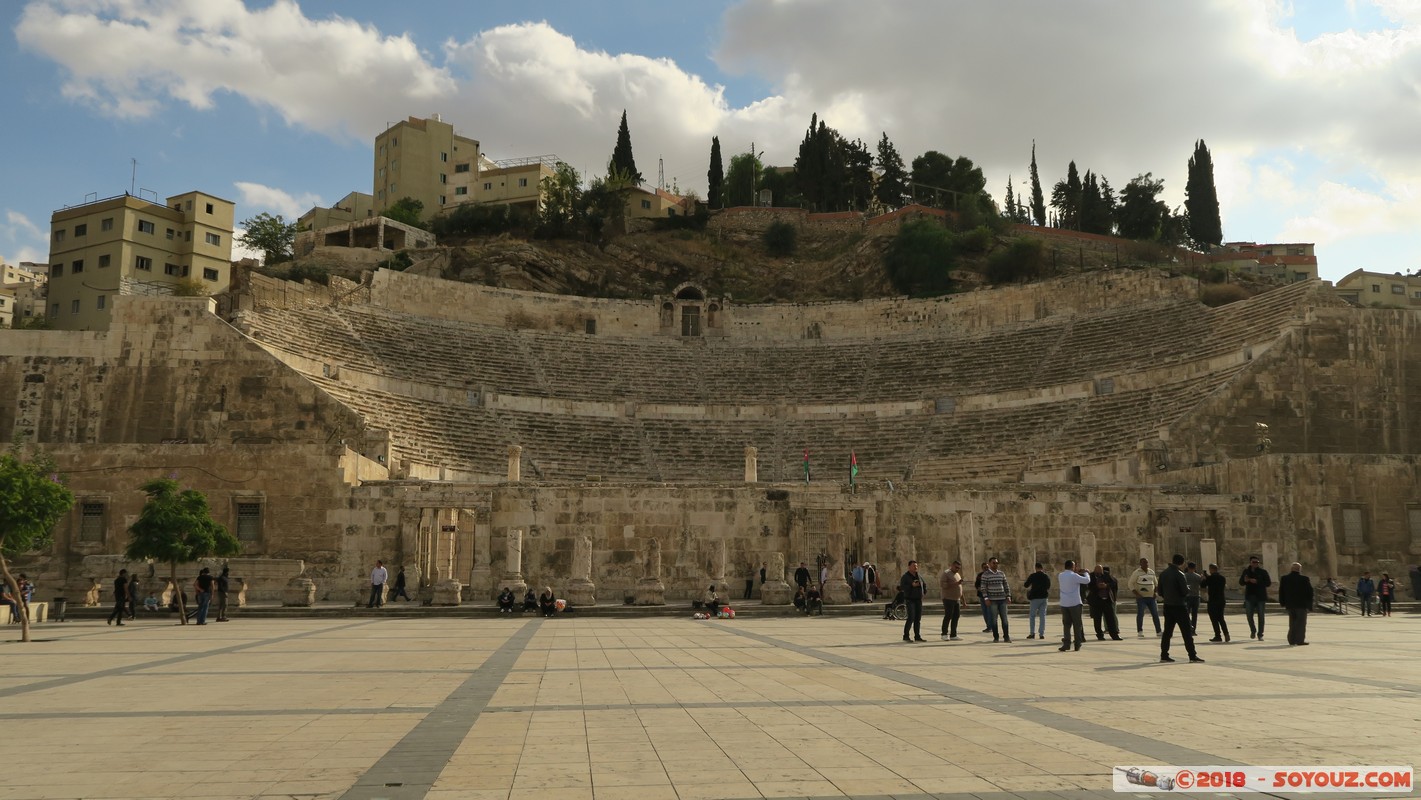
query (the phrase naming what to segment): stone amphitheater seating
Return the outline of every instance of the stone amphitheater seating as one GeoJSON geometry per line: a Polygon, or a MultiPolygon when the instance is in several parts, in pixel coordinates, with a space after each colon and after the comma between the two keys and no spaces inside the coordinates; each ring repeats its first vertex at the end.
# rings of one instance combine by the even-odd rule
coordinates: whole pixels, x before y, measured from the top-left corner
{"type": "Polygon", "coordinates": [[[365,304],[249,312],[240,319],[244,331],[276,354],[301,356],[290,360],[326,391],[364,416],[372,427],[387,429],[400,459],[494,478],[503,474],[508,444],[523,444],[533,478],[686,481],[740,479],[745,445],[759,447],[761,480],[799,480],[806,447],[817,478],[845,478],[849,451],[858,453],[862,479],[996,481],[1121,458],[1214,392],[1245,366],[1242,348],[1270,344],[1300,313],[1318,287],[1310,283],[1290,286],[1217,309],[1173,299],[983,331],[930,330],[894,338],[750,342],[653,337],[630,339],[500,328],[417,317],[365,304]],[[1167,381],[1127,380],[1121,391],[1096,394],[1089,389],[1097,379],[1136,376],[1181,364],[1167,381]],[[515,409],[497,398],[540,398],[574,403],[570,414],[515,409]],[[961,409],[936,404],[941,400],[980,399],[961,409]],[[422,399],[469,393],[468,403],[422,399]],[[982,399],[1011,392],[1013,404],[982,399]],[[311,363],[338,367],[329,376],[311,363]]]}

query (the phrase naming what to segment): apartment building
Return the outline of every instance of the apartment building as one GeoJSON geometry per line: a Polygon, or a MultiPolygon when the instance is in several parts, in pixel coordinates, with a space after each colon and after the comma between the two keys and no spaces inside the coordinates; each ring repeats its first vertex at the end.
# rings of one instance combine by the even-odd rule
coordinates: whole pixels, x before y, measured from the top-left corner
{"type": "Polygon", "coordinates": [[[1260,244],[1252,242],[1225,242],[1221,252],[1214,253],[1210,258],[1210,263],[1223,267],[1233,272],[1290,283],[1319,278],[1317,260],[1313,243],[1276,243],[1260,244]]]}
{"type": "Polygon", "coordinates": [[[224,290],[229,284],[235,203],[206,193],[194,191],[172,196],[163,204],[126,194],[62,209],[52,215],[48,286],[48,313],[53,327],[61,329],[102,330],[108,326],[112,296],[131,294],[170,294],[190,280],[210,295],[224,290]]]}
{"type": "Polygon", "coordinates": [[[544,178],[552,177],[556,171],[558,160],[556,156],[545,155],[499,161],[492,161],[482,157],[479,162],[479,170],[471,193],[456,193],[456,204],[470,202],[502,204],[529,209],[536,212],[541,208],[541,183],[544,178]]]}
{"type": "Polygon", "coordinates": [[[18,266],[0,263],[0,327],[13,327],[37,316],[43,316],[45,312],[44,298],[46,289],[47,267],[29,262],[23,262],[18,266]]]}
{"type": "Polygon", "coordinates": [[[297,232],[320,230],[335,225],[347,224],[375,217],[378,211],[375,204],[375,197],[369,194],[357,191],[352,191],[329,207],[316,206],[301,215],[297,220],[297,232]]]}
{"type": "Polygon", "coordinates": [[[1386,273],[1370,272],[1358,268],[1335,283],[1335,290],[1339,295],[1358,305],[1400,308],[1421,308],[1421,274],[1386,273]]]}
{"type": "Polygon", "coordinates": [[[374,149],[374,193],[376,213],[406,196],[423,202],[422,219],[428,220],[461,198],[469,198],[478,172],[479,141],[455,134],[452,126],[437,115],[426,119],[412,117],[391,126],[376,137],[374,149]]]}

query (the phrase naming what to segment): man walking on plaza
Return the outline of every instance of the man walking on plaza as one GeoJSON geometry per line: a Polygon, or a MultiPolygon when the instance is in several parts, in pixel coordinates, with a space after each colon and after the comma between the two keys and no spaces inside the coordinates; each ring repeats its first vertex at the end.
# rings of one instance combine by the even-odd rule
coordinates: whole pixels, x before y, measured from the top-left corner
{"type": "Polygon", "coordinates": [[[918,562],[914,560],[909,560],[907,570],[900,580],[900,590],[903,594],[907,613],[903,633],[903,641],[913,641],[922,642],[927,641],[921,637],[922,602],[924,594],[923,582],[918,574],[918,562]],[[913,634],[911,640],[909,634],[910,628],[913,634]]]}
{"type": "Polygon", "coordinates": [[[861,600],[867,600],[865,589],[865,563],[854,567],[851,573],[852,586],[851,597],[851,602],[857,602],[861,600]]]}
{"type": "Polygon", "coordinates": [[[383,607],[383,592],[384,586],[388,579],[388,572],[381,560],[377,560],[375,567],[372,571],[370,577],[371,591],[369,600],[366,608],[383,607]]]}
{"type": "Polygon", "coordinates": [[[1197,655],[1194,644],[1193,634],[1188,620],[1187,605],[1188,583],[1181,568],[1185,562],[1183,555],[1175,554],[1170,565],[1159,577],[1158,582],[1159,595],[1162,601],[1165,621],[1161,642],[1160,662],[1170,662],[1175,661],[1169,655],[1169,649],[1174,630],[1178,628],[1190,661],[1202,664],[1204,660],[1197,655]]]}
{"type": "Polygon", "coordinates": [[[1259,557],[1251,556],[1249,562],[1249,566],[1242,572],[1239,582],[1243,589],[1244,596],[1243,600],[1246,617],[1250,630],[1250,639],[1263,640],[1265,611],[1267,600],[1268,588],[1271,584],[1271,578],[1266,570],[1261,567],[1259,557]]]}
{"type": "Polygon", "coordinates": [[[994,643],[1003,639],[1008,643],[1012,642],[1009,633],[1007,610],[1010,600],[1009,583],[1004,573],[999,570],[999,561],[995,556],[988,560],[986,568],[981,577],[983,597],[987,607],[989,626],[994,638],[994,643]],[[1000,632],[997,626],[1000,619],[1000,632]]]}
{"type": "Polygon", "coordinates": [[[230,568],[225,564],[216,580],[217,622],[225,622],[229,620],[227,616],[230,588],[230,568]]]}
{"type": "Polygon", "coordinates": [[[1227,643],[1231,641],[1224,614],[1226,600],[1225,595],[1227,582],[1223,575],[1219,572],[1216,564],[1210,564],[1208,567],[1209,575],[1203,580],[1202,589],[1208,593],[1207,606],[1207,613],[1212,626],[1214,635],[1209,641],[1227,643]]]}
{"type": "Polygon", "coordinates": [[[955,560],[940,576],[940,588],[944,609],[941,636],[942,640],[958,640],[957,628],[960,617],[960,613],[963,585],[960,562],[955,560]]]}
{"type": "Polygon", "coordinates": [[[1301,646],[1309,644],[1306,640],[1306,631],[1308,615],[1314,601],[1314,591],[1309,578],[1301,574],[1301,564],[1295,561],[1291,566],[1289,573],[1280,579],[1278,597],[1280,604],[1288,611],[1288,624],[1287,643],[1291,646],[1301,646]]]}
{"type": "Polygon", "coordinates": [[[1059,603],[1063,629],[1063,636],[1060,651],[1077,650],[1081,649],[1084,639],[1084,630],[1082,614],[1082,590],[1091,584],[1091,579],[1084,569],[1077,570],[1074,560],[1066,560],[1064,564],[1064,569],[1057,577],[1059,603]],[[1074,632],[1074,642],[1071,641],[1074,632]]]}
{"type": "Polygon", "coordinates": [[[1371,579],[1369,571],[1364,571],[1357,585],[1356,590],[1358,598],[1364,617],[1371,615],[1371,609],[1373,600],[1375,593],[1375,585],[1373,580],[1371,579]]]}
{"type": "Polygon", "coordinates": [[[126,569],[121,569],[114,582],[114,608],[107,620],[107,624],[115,624],[122,626],[128,603],[129,584],[126,569]]]}
{"type": "Polygon", "coordinates": [[[1103,640],[1107,632],[1112,640],[1120,641],[1116,604],[1118,583],[1105,566],[1098,564],[1091,575],[1090,598],[1090,611],[1097,640],[1103,640]]]}
{"type": "Polygon", "coordinates": [[[1188,586],[1187,606],[1188,610],[1191,632],[1197,635],[1197,619],[1201,599],[1200,594],[1203,578],[1198,572],[1196,563],[1191,561],[1186,564],[1184,572],[1188,586]]]}
{"type": "Polygon", "coordinates": [[[1047,607],[1051,582],[1042,563],[1036,562],[1034,571],[1024,582],[1029,605],[1028,624],[1028,639],[1045,638],[1047,607]]]}
{"type": "Polygon", "coordinates": [[[1144,639],[1143,626],[1144,613],[1147,608],[1150,612],[1157,636],[1161,633],[1161,629],[1157,599],[1157,574],[1149,566],[1148,558],[1140,558],[1138,568],[1129,576],[1128,585],[1136,601],[1137,611],[1137,636],[1144,639]]]}

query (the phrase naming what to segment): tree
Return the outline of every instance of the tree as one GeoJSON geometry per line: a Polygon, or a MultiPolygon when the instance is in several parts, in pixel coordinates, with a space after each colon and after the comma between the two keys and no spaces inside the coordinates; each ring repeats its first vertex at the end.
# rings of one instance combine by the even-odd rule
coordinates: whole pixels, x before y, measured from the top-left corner
{"type": "Polygon", "coordinates": [[[1080,219],[1080,208],[1082,188],[1081,180],[1073,160],[1068,165],[1068,174],[1066,180],[1058,181],[1053,189],[1051,205],[1057,212],[1057,227],[1079,231],[1080,219]]]}
{"type": "Polygon", "coordinates": [[[421,219],[424,207],[422,201],[407,196],[398,200],[381,212],[381,216],[416,228],[427,229],[427,225],[421,219]]]}
{"type": "Polygon", "coordinates": [[[934,296],[950,293],[953,287],[950,271],[957,259],[957,242],[952,232],[933,220],[919,219],[904,223],[885,252],[884,265],[889,278],[897,291],[914,296],[934,296]]]}
{"type": "Polygon", "coordinates": [[[711,209],[721,209],[724,205],[724,184],[725,178],[720,145],[718,137],[713,137],[710,158],[709,168],[707,174],[708,182],[707,203],[711,209]]]}
{"type": "Polygon", "coordinates": [[[1117,214],[1117,219],[1120,235],[1126,238],[1153,241],[1159,240],[1164,230],[1165,220],[1170,216],[1169,207],[1158,198],[1164,187],[1164,180],[1154,180],[1151,173],[1144,173],[1131,180],[1121,192],[1121,199],[1117,214]]]}
{"type": "Polygon", "coordinates": [[[762,167],[759,161],[754,155],[747,153],[733,155],[726,176],[725,201],[726,207],[747,206],[755,205],[755,196],[757,189],[756,176],[762,174],[762,167]]]}
{"type": "Polygon", "coordinates": [[[640,186],[643,182],[642,174],[637,170],[632,151],[626,111],[624,110],[622,114],[615,146],[611,158],[611,163],[616,166],[617,171],[622,172],[629,176],[633,185],[640,186]]]}
{"type": "Polygon", "coordinates": [[[559,160],[555,166],[553,175],[542,178],[540,186],[543,202],[539,227],[539,234],[545,236],[555,236],[566,235],[574,229],[581,200],[580,177],[575,169],[566,163],[559,160]]]}
{"type": "MultiPolygon", "coordinates": [[[[10,573],[8,558],[45,546],[49,541],[56,523],[74,504],[74,496],[64,485],[48,455],[36,454],[28,461],[22,459],[19,447],[15,444],[9,452],[0,457],[0,576],[13,597],[21,601],[18,585],[10,573]]],[[[20,602],[21,641],[30,642],[30,633],[28,607],[20,602]]]]}
{"type": "Polygon", "coordinates": [[[245,231],[236,238],[239,243],[249,248],[261,251],[263,255],[263,264],[270,265],[290,260],[293,256],[293,249],[296,230],[296,223],[286,223],[281,215],[274,215],[264,212],[254,217],[244,220],[239,224],[245,231]]]}
{"type": "Polygon", "coordinates": [[[130,540],[124,554],[131,560],[151,560],[168,563],[182,624],[186,624],[186,613],[182,590],[177,581],[177,566],[205,558],[234,556],[240,552],[239,542],[223,526],[212,520],[206,494],[192,489],[179,491],[178,481],[171,479],[155,479],[140,487],[148,498],[136,522],[129,528],[130,540]]]}
{"type": "Polygon", "coordinates": [[[1031,188],[1031,211],[1035,224],[1043,227],[1046,223],[1046,212],[1042,187],[1037,166],[1035,143],[1033,139],[1030,170],[1031,188]]]}
{"type": "Polygon", "coordinates": [[[769,255],[778,258],[794,255],[797,243],[797,230],[793,224],[779,220],[770,224],[762,235],[762,240],[769,255]]]}
{"type": "Polygon", "coordinates": [[[1114,198],[1107,181],[1096,176],[1093,172],[1087,171],[1082,181],[1082,187],[1079,214],[1080,230],[1090,233],[1108,235],[1113,232],[1115,215],[1114,198]]]}
{"type": "Polygon", "coordinates": [[[964,156],[954,158],[937,151],[931,150],[912,160],[911,177],[915,199],[939,207],[965,212],[980,210],[985,207],[983,200],[991,200],[984,196],[986,181],[981,169],[975,166],[972,161],[964,156]]]}
{"type": "Polygon", "coordinates": [[[877,146],[877,156],[875,164],[880,173],[875,190],[875,196],[879,203],[887,209],[892,210],[902,207],[909,194],[908,173],[902,158],[884,131],[877,146]]]}
{"type": "Polygon", "coordinates": [[[1018,212],[1011,176],[1009,176],[1005,192],[1005,206],[1004,213],[1007,219],[1016,222],[1018,216],[1018,212]]]}
{"type": "Polygon", "coordinates": [[[1211,154],[1204,141],[1200,139],[1196,143],[1194,152],[1189,161],[1186,188],[1185,212],[1188,220],[1188,236],[1195,244],[1219,246],[1222,242],[1222,228],[1211,154]]]}

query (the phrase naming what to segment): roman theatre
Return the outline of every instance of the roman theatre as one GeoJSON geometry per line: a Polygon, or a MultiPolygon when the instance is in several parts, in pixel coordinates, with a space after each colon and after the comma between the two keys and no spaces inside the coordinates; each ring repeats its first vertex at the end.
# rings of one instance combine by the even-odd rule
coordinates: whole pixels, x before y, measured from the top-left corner
{"type": "Polygon", "coordinates": [[[736,304],[689,284],[646,302],[518,292],[381,270],[328,286],[288,283],[252,273],[222,298],[118,297],[108,332],[0,331],[0,430],[8,441],[38,445],[57,459],[78,499],[48,549],[18,559],[42,585],[77,595],[116,570],[147,479],[172,475],[209,495],[215,518],[240,535],[244,553],[231,563],[253,602],[352,601],[364,592],[374,560],[403,567],[428,602],[486,604],[502,584],[549,586],[575,603],[683,603],[717,581],[738,589],[749,572],[768,562],[767,602],[788,602],[783,579],[800,561],[831,564],[830,601],[846,598],[842,565],[872,560],[891,576],[916,557],[930,574],[955,557],[969,566],[996,554],[1017,582],[1033,562],[1104,562],[1122,570],[1143,554],[1159,561],[1175,551],[1234,575],[1248,553],[1261,554],[1270,572],[1296,559],[1315,577],[1391,569],[1396,576],[1421,553],[1421,495],[1416,454],[1421,435],[1421,319],[1415,312],[1349,307],[1320,282],[1297,283],[1214,309],[1199,304],[1196,280],[1148,270],[1116,270],[946,297],[809,304],[736,304]]]}

